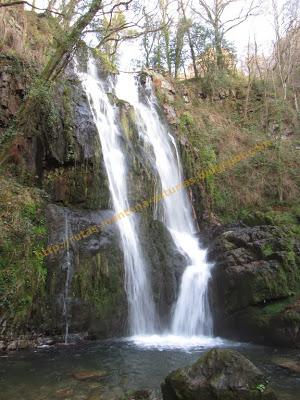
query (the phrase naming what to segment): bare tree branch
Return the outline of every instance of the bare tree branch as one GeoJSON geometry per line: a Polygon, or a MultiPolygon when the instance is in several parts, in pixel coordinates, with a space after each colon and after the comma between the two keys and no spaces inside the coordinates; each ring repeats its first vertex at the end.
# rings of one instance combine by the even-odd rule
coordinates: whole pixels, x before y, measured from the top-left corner
{"type": "MultiPolygon", "coordinates": [[[[43,8],[35,7],[37,6],[33,5],[27,1],[25,0],[21,0],[19,1],[15,1],[8,3],[0,3],[0,7],[8,7],[20,5],[27,5],[34,9],[36,9],[40,11],[48,11],[47,9],[43,8]]],[[[51,13],[57,14],[58,15],[63,16],[65,15],[61,13],[56,11],[51,10],[51,13]]]]}

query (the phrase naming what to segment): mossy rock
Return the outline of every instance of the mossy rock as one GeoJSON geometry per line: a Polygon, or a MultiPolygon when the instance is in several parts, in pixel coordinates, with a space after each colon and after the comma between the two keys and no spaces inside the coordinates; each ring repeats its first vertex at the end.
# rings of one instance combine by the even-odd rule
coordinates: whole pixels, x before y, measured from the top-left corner
{"type": "Polygon", "coordinates": [[[209,399],[220,400],[259,400],[264,399],[273,400],[277,399],[276,395],[268,385],[267,381],[260,370],[255,366],[246,358],[236,351],[223,349],[213,349],[206,353],[193,365],[185,368],[178,369],[167,376],[162,386],[163,400],[205,400],[209,399]]]}

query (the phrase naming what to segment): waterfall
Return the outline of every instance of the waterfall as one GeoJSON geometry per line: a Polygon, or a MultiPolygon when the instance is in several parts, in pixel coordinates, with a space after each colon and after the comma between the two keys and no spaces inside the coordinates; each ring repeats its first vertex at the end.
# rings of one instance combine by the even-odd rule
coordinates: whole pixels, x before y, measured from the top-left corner
{"type": "Polygon", "coordinates": [[[70,228],[69,230],[68,216],[66,212],[65,219],[65,240],[67,244],[66,255],[66,260],[64,265],[64,269],[66,272],[65,288],[64,292],[63,303],[63,314],[65,321],[65,335],[64,340],[65,344],[68,344],[69,332],[69,323],[70,325],[69,316],[69,291],[72,279],[73,274],[73,270],[72,266],[70,248],[69,238],[71,235],[70,228]]]}
{"type": "MultiPolygon", "coordinates": [[[[117,122],[117,114],[116,109],[110,102],[105,90],[105,83],[99,78],[94,60],[91,57],[88,62],[88,69],[87,73],[79,73],[80,77],[89,100],[95,123],[97,127],[101,143],[104,162],[108,178],[110,191],[114,209],[116,213],[122,212],[130,207],[128,198],[127,179],[127,168],[125,151],[122,146],[122,133],[117,122]]],[[[131,334],[150,334],[154,332],[155,326],[155,308],[149,278],[147,275],[147,266],[142,251],[138,236],[136,216],[132,215],[118,221],[117,224],[120,232],[122,248],[124,256],[125,276],[125,287],[127,295],[129,312],[129,325],[131,334]]]]}
{"type": "MultiPolygon", "coordinates": [[[[206,250],[202,249],[196,234],[196,228],[192,216],[191,206],[185,189],[164,198],[162,203],[163,213],[162,219],[169,231],[177,248],[186,258],[187,265],[183,274],[177,302],[175,306],[171,330],[172,335],[193,336],[212,335],[212,322],[207,293],[208,284],[211,274],[211,266],[206,260],[206,250]]],[[[152,162],[155,172],[159,175],[162,191],[175,186],[183,180],[181,165],[174,138],[160,119],[157,111],[158,107],[150,82],[149,82],[142,102],[139,97],[139,88],[136,78],[131,74],[120,73],[116,87],[116,94],[118,98],[128,101],[135,109],[138,121],[139,134],[143,137],[144,141],[151,146],[153,151],[152,162]]]]}

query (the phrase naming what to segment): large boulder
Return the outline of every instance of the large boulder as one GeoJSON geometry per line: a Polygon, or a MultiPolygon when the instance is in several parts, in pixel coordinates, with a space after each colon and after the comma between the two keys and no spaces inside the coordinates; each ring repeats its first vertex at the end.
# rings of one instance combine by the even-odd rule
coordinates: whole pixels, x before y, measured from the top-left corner
{"type": "Polygon", "coordinates": [[[191,366],[179,369],[169,374],[162,385],[163,400],[250,400],[260,399],[273,400],[277,398],[274,392],[268,387],[267,382],[261,371],[245,357],[236,351],[224,349],[212,349],[201,357],[196,363],[191,366]]]}
{"type": "Polygon", "coordinates": [[[276,226],[268,225],[251,226],[241,225],[217,228],[214,234],[209,251],[209,260],[215,263],[211,285],[212,308],[214,312],[216,334],[238,339],[270,344],[295,347],[300,345],[300,320],[299,305],[300,283],[300,250],[299,243],[285,230],[276,226]]]}

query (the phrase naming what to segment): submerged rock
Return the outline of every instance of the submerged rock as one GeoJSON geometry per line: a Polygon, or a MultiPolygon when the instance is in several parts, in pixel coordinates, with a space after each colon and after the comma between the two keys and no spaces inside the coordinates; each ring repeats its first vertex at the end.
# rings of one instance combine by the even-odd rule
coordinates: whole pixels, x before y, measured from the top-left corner
{"type": "Polygon", "coordinates": [[[62,388],[64,389],[60,389],[56,391],[55,396],[60,399],[68,398],[69,397],[73,395],[74,391],[72,388],[62,388]]]}
{"type": "Polygon", "coordinates": [[[79,371],[71,375],[77,380],[82,381],[93,380],[97,380],[107,376],[107,372],[103,371],[79,371]]]}
{"type": "Polygon", "coordinates": [[[158,398],[152,390],[146,389],[141,389],[143,390],[137,390],[132,392],[128,392],[122,397],[118,399],[120,400],[158,400],[158,398]]]}
{"type": "Polygon", "coordinates": [[[275,358],[273,361],[274,363],[280,367],[288,370],[293,373],[299,374],[300,376],[300,360],[296,360],[287,358],[275,358]]]}
{"type": "Polygon", "coordinates": [[[267,382],[261,371],[245,357],[236,351],[223,349],[212,349],[201,357],[196,363],[189,367],[179,369],[169,374],[162,385],[163,400],[248,400],[263,399],[274,400],[278,399],[271,389],[267,387],[267,382]]]}

